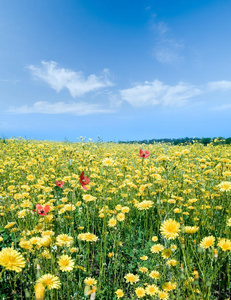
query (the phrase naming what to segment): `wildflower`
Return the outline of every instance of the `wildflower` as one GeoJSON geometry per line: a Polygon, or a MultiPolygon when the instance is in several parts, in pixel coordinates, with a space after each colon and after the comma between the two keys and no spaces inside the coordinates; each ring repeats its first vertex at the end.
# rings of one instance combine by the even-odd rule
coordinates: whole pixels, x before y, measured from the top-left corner
{"type": "Polygon", "coordinates": [[[117,216],[117,220],[121,222],[125,220],[125,214],[123,213],[119,213],[117,216]]]}
{"type": "Polygon", "coordinates": [[[154,253],[158,253],[164,249],[164,246],[160,244],[156,244],[151,247],[151,252],[154,253]]]}
{"type": "Polygon", "coordinates": [[[83,188],[83,189],[88,190],[86,186],[87,185],[89,184],[90,180],[87,176],[84,176],[84,171],[83,171],[80,176],[79,181],[81,184],[83,188]]]}
{"type": "Polygon", "coordinates": [[[144,152],[141,148],[140,150],[140,157],[145,158],[149,157],[150,156],[150,152],[148,150],[144,150],[144,152]]]}
{"type": "Polygon", "coordinates": [[[8,223],[4,228],[7,229],[12,227],[17,223],[13,222],[8,223]]]}
{"type": "Polygon", "coordinates": [[[148,285],[146,288],[146,294],[152,296],[156,295],[157,294],[159,290],[157,286],[155,285],[148,285]]]}
{"type": "Polygon", "coordinates": [[[56,185],[60,187],[61,188],[65,187],[64,186],[64,182],[62,181],[60,181],[60,182],[56,180],[56,185]]]}
{"type": "Polygon", "coordinates": [[[42,283],[37,283],[35,286],[35,299],[38,300],[44,300],[45,296],[45,288],[42,283]]]}
{"type": "Polygon", "coordinates": [[[171,248],[168,248],[163,250],[161,255],[164,259],[168,259],[172,254],[172,252],[171,248]]]}
{"type": "Polygon", "coordinates": [[[158,271],[153,270],[149,275],[151,278],[155,279],[159,279],[161,275],[160,274],[158,271]]]}
{"type": "Polygon", "coordinates": [[[161,226],[160,230],[162,235],[166,238],[170,240],[170,239],[174,239],[179,235],[180,229],[180,225],[177,221],[170,219],[165,221],[164,222],[161,226]]]}
{"type": "Polygon", "coordinates": [[[148,256],[145,256],[145,255],[139,258],[142,260],[146,260],[144,261],[148,260],[148,256]]]}
{"type": "Polygon", "coordinates": [[[135,290],[135,292],[138,298],[141,298],[145,296],[145,289],[141,287],[137,287],[135,290]]]}
{"type": "Polygon", "coordinates": [[[220,189],[220,191],[225,192],[230,191],[231,189],[231,182],[225,181],[221,182],[218,186],[220,189]]]}
{"type": "Polygon", "coordinates": [[[74,266],[74,261],[70,256],[66,255],[63,255],[59,258],[58,263],[62,272],[69,272],[73,270],[74,266]]]}
{"type": "Polygon", "coordinates": [[[175,289],[176,289],[177,285],[177,284],[178,283],[174,282],[168,281],[170,282],[165,282],[162,287],[163,290],[167,291],[171,291],[175,289]]]}
{"type": "Polygon", "coordinates": [[[97,280],[93,279],[95,278],[89,277],[87,278],[85,278],[84,283],[89,286],[92,286],[97,284],[97,280]]]}
{"type": "Polygon", "coordinates": [[[223,239],[220,239],[217,245],[219,247],[224,251],[231,250],[231,240],[225,238],[221,238],[223,239]]]}
{"type": "Polygon", "coordinates": [[[87,202],[95,201],[97,198],[89,194],[85,194],[87,195],[83,195],[83,199],[87,202]]]}
{"type": "Polygon", "coordinates": [[[124,276],[124,277],[126,280],[126,282],[131,284],[135,283],[139,281],[139,276],[137,275],[131,274],[133,273],[129,273],[124,276]]]}
{"type": "Polygon", "coordinates": [[[147,210],[151,207],[152,207],[154,203],[151,201],[149,201],[145,200],[135,205],[138,209],[139,210],[147,210]]]}
{"type": "Polygon", "coordinates": [[[115,293],[117,296],[117,298],[122,298],[124,295],[123,291],[121,290],[123,289],[117,289],[115,293]]]}
{"type": "Polygon", "coordinates": [[[102,163],[103,163],[104,166],[112,166],[114,161],[113,160],[113,159],[108,157],[108,158],[103,159],[102,163]]]}
{"type": "Polygon", "coordinates": [[[139,271],[143,273],[147,273],[148,272],[148,268],[144,267],[140,267],[139,270],[139,271]]]}
{"type": "Polygon", "coordinates": [[[11,270],[16,272],[20,272],[25,266],[26,262],[23,256],[17,251],[11,248],[3,248],[0,252],[0,265],[4,267],[8,270],[11,270]]]}
{"type": "Polygon", "coordinates": [[[227,226],[231,227],[231,219],[230,217],[227,221],[227,226]]]}
{"type": "Polygon", "coordinates": [[[176,266],[178,263],[179,262],[174,259],[171,259],[167,261],[166,264],[170,266],[176,266]]]}
{"type": "Polygon", "coordinates": [[[66,234],[60,234],[62,235],[58,235],[56,238],[57,243],[55,243],[59,246],[61,246],[65,245],[69,247],[74,241],[73,237],[69,236],[66,234]]]}
{"type": "Polygon", "coordinates": [[[154,242],[158,241],[158,237],[157,236],[153,236],[152,239],[153,243],[154,242]]]}
{"type": "Polygon", "coordinates": [[[115,227],[117,223],[117,220],[115,218],[111,218],[110,220],[109,218],[108,225],[110,227],[115,227]]]}
{"type": "Polygon", "coordinates": [[[169,297],[168,293],[164,291],[159,291],[159,298],[163,300],[167,300],[169,297]]]}
{"type": "Polygon", "coordinates": [[[50,210],[50,206],[48,205],[47,205],[43,208],[44,207],[40,204],[37,204],[36,206],[37,210],[38,211],[34,210],[35,211],[40,215],[43,216],[47,214],[50,210]]]}
{"type": "Polygon", "coordinates": [[[212,246],[213,246],[213,245],[215,241],[215,237],[213,236],[209,236],[204,238],[203,239],[200,244],[200,248],[201,246],[203,249],[207,249],[212,246]]]}
{"type": "Polygon", "coordinates": [[[85,241],[91,242],[94,241],[94,242],[98,240],[98,237],[95,235],[88,232],[89,233],[83,233],[78,235],[78,239],[85,241]]]}
{"type": "Polygon", "coordinates": [[[42,276],[37,280],[37,283],[41,283],[45,288],[46,286],[48,290],[55,289],[59,289],[61,285],[60,281],[58,277],[50,274],[46,274],[42,276]]]}
{"type": "Polygon", "coordinates": [[[199,227],[197,226],[185,226],[184,230],[185,228],[185,233],[190,234],[192,234],[198,231],[199,229],[199,227]]]}

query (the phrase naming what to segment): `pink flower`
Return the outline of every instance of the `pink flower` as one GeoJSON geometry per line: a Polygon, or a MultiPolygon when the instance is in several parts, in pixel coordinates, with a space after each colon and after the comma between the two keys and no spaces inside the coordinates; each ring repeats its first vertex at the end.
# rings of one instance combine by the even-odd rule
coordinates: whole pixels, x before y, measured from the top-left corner
{"type": "Polygon", "coordinates": [[[40,215],[43,216],[47,214],[50,210],[50,206],[48,205],[47,205],[43,208],[44,207],[40,204],[37,204],[36,206],[37,210],[38,211],[34,210],[35,211],[40,215]]]}
{"type": "Polygon", "coordinates": [[[140,157],[146,158],[150,156],[150,152],[148,150],[144,150],[144,152],[141,148],[140,151],[140,157]]]}
{"type": "Polygon", "coordinates": [[[88,190],[86,186],[88,184],[89,184],[90,181],[88,177],[86,176],[84,176],[84,171],[83,171],[80,176],[79,182],[81,183],[82,187],[86,190],[88,190]]]}
{"type": "Polygon", "coordinates": [[[60,187],[61,188],[65,187],[64,186],[64,182],[62,180],[61,182],[57,181],[56,180],[56,185],[60,187]]]}

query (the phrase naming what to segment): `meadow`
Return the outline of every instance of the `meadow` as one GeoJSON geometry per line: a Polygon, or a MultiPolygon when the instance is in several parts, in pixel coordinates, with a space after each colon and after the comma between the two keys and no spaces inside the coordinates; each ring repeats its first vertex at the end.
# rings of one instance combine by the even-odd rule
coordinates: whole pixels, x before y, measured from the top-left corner
{"type": "Polygon", "coordinates": [[[196,142],[189,145],[174,145],[161,143],[147,145],[106,143],[81,140],[77,143],[40,141],[32,141],[21,139],[0,140],[0,299],[97,299],[180,299],[230,299],[231,223],[230,207],[231,179],[231,145],[217,145],[212,142],[206,146],[196,142]]]}

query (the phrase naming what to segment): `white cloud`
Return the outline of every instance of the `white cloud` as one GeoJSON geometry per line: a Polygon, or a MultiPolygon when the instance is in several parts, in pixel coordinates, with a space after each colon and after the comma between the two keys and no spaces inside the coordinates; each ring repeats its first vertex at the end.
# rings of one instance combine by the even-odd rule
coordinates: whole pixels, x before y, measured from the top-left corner
{"type": "Polygon", "coordinates": [[[162,35],[166,33],[166,32],[170,30],[169,29],[168,25],[164,22],[155,22],[152,24],[152,28],[159,34],[162,35]]]}
{"type": "Polygon", "coordinates": [[[161,63],[171,64],[172,63],[180,62],[183,58],[182,54],[181,56],[181,51],[184,49],[184,45],[181,43],[174,41],[176,40],[170,39],[160,39],[156,44],[156,45],[153,49],[153,54],[157,61],[161,63]]]}
{"type": "Polygon", "coordinates": [[[36,102],[33,106],[23,105],[25,106],[17,107],[11,106],[8,111],[12,113],[21,114],[29,114],[33,113],[46,114],[68,114],[81,116],[86,115],[100,113],[111,113],[115,112],[111,109],[107,109],[101,108],[96,104],[89,104],[85,102],[74,103],[68,103],[60,102],[52,103],[45,101],[41,101],[40,102],[36,102]]]}
{"type": "Polygon", "coordinates": [[[41,61],[42,67],[38,67],[31,65],[28,67],[34,76],[34,77],[39,79],[45,82],[53,89],[59,92],[63,89],[67,88],[72,96],[73,97],[77,97],[85,94],[92,91],[112,85],[112,82],[108,79],[109,71],[108,69],[104,69],[102,75],[98,76],[94,74],[90,75],[87,77],[84,76],[83,72],[80,71],[76,72],[72,70],[64,68],[59,68],[56,62],[52,61],[47,62],[45,61],[41,61]]]}
{"type": "Polygon", "coordinates": [[[134,107],[151,106],[159,105],[168,106],[182,106],[186,104],[187,100],[202,93],[202,90],[192,85],[186,83],[180,82],[176,85],[172,86],[165,84],[158,80],[154,80],[152,83],[147,81],[143,84],[138,84],[133,87],[128,89],[120,90],[121,97],[129,103],[134,107]]]}
{"type": "Polygon", "coordinates": [[[215,91],[217,90],[226,91],[231,89],[231,81],[227,81],[223,80],[221,81],[217,81],[209,82],[207,85],[207,87],[209,91],[215,91]]]}

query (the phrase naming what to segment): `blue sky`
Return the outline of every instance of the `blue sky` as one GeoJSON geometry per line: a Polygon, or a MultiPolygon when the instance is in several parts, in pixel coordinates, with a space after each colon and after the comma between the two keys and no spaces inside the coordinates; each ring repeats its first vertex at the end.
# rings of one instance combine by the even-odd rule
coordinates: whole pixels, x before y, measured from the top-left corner
{"type": "Polygon", "coordinates": [[[81,136],[95,140],[100,136],[103,141],[134,140],[162,138],[231,136],[231,20],[230,16],[231,2],[227,0],[178,0],[131,0],[32,0],[2,0],[0,4],[0,126],[0,137],[19,136],[34,139],[65,140],[75,141],[81,136]]]}

